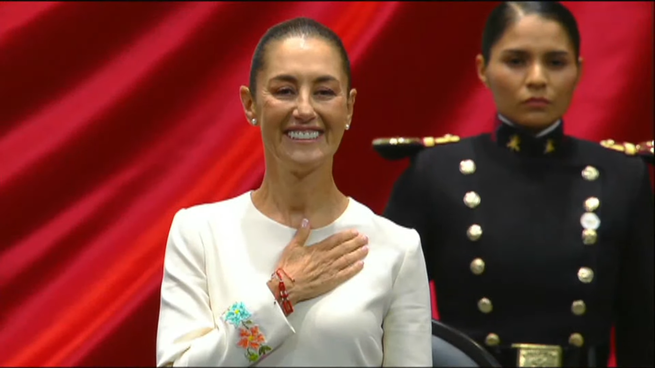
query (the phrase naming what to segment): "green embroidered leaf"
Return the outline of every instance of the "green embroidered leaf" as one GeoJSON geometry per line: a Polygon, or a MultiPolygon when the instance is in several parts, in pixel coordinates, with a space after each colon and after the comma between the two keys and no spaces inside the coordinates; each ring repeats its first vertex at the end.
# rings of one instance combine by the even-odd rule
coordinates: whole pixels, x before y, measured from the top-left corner
{"type": "Polygon", "coordinates": [[[262,345],[259,350],[259,354],[262,355],[264,355],[272,350],[268,345],[262,345]]]}

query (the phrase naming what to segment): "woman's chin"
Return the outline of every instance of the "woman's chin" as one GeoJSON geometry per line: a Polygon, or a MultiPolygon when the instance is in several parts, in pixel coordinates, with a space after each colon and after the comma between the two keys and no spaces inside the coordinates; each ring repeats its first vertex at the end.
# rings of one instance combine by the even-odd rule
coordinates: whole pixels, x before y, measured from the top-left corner
{"type": "Polygon", "coordinates": [[[288,155],[286,161],[293,166],[310,168],[319,166],[328,162],[331,156],[327,155],[323,152],[318,151],[310,152],[300,152],[296,151],[288,155]]]}

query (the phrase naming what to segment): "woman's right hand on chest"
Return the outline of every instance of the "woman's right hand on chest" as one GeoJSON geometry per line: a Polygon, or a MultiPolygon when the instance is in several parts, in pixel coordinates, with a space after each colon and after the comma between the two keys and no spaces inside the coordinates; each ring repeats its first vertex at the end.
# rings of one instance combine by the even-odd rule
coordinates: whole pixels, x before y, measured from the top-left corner
{"type": "Polygon", "coordinates": [[[293,304],[319,296],[332,290],[361,271],[364,265],[363,260],[368,253],[368,238],[355,230],[344,230],[310,246],[305,245],[311,231],[308,221],[304,219],[303,224],[294,237],[284,250],[276,267],[283,269],[283,279],[289,295],[288,299],[293,304]],[[292,282],[289,277],[293,278],[292,282]]]}

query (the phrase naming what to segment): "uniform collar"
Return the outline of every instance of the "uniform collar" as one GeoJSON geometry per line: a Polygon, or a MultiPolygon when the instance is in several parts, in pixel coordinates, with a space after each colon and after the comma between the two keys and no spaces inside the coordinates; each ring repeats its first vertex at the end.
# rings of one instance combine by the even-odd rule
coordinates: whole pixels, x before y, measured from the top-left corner
{"type": "Polygon", "coordinates": [[[495,142],[499,146],[512,151],[519,155],[532,156],[551,156],[557,153],[562,146],[564,138],[563,121],[559,119],[547,128],[536,135],[532,132],[528,131],[498,113],[495,120],[495,129],[492,137],[495,142]]]}

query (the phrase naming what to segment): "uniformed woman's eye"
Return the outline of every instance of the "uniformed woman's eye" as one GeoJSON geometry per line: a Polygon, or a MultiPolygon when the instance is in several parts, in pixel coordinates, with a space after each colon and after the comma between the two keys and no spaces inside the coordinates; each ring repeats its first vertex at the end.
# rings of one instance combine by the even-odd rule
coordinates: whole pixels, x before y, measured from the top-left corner
{"type": "Polygon", "coordinates": [[[525,64],[525,60],[521,58],[510,58],[506,60],[506,62],[509,66],[516,67],[521,66],[525,64]]]}
{"type": "Polygon", "coordinates": [[[550,61],[550,65],[554,67],[562,67],[567,65],[567,64],[566,60],[556,59],[550,61]]]}

